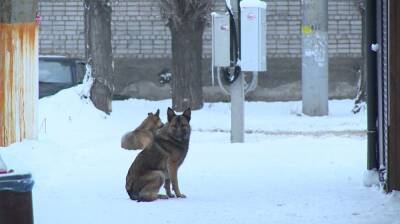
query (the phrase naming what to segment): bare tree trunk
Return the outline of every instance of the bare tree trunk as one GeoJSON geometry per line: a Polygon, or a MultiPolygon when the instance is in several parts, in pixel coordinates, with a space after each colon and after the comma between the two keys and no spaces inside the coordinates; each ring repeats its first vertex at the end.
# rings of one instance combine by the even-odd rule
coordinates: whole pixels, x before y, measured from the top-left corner
{"type": "Polygon", "coordinates": [[[202,79],[201,77],[202,65],[202,40],[203,30],[190,30],[183,27],[171,28],[172,42],[172,99],[173,109],[177,111],[183,111],[190,106],[193,110],[202,108],[203,104],[202,79]]]}
{"type": "Polygon", "coordinates": [[[183,111],[189,107],[193,110],[203,108],[202,75],[202,38],[206,21],[211,5],[212,0],[160,0],[162,16],[167,20],[171,33],[172,43],[172,106],[175,111],[183,111]]]}
{"type": "Polygon", "coordinates": [[[86,60],[91,66],[92,70],[93,84],[90,90],[90,98],[96,108],[103,111],[108,114],[113,110],[111,105],[113,92],[113,59],[111,41],[111,12],[112,12],[110,0],[85,0],[85,16],[86,50],[86,60]]]}

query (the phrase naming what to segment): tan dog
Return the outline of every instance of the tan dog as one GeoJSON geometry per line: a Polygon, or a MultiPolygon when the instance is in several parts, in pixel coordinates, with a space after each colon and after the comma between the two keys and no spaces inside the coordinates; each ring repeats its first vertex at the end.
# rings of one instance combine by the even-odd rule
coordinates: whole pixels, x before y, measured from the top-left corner
{"type": "Polygon", "coordinates": [[[159,108],[154,115],[153,113],[148,113],[148,115],[144,121],[133,131],[127,133],[122,137],[121,142],[121,147],[128,150],[132,150],[143,149],[147,147],[153,141],[154,133],[163,126],[163,124],[159,116],[160,110],[159,112],[159,108]]]}

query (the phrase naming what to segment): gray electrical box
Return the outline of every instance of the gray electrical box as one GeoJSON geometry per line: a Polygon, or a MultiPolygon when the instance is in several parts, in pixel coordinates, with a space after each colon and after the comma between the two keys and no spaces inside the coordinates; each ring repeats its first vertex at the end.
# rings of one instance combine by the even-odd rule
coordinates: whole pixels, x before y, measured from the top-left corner
{"type": "Polygon", "coordinates": [[[267,67],[267,61],[266,54],[267,56],[266,41],[266,3],[261,1],[253,0],[244,0],[240,2],[241,14],[241,67],[242,71],[266,71],[267,67]]]}
{"type": "Polygon", "coordinates": [[[225,14],[219,14],[214,12],[210,15],[212,15],[212,55],[213,65],[219,67],[230,67],[230,30],[229,15],[224,13],[225,14]]]}

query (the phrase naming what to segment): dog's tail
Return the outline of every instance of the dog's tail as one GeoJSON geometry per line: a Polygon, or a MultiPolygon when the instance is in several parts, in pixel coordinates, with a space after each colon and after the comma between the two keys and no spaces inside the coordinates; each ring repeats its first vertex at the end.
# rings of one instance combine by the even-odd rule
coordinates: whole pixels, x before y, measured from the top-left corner
{"type": "Polygon", "coordinates": [[[136,131],[129,132],[124,135],[121,140],[121,147],[128,150],[137,150],[146,148],[146,147],[152,143],[154,137],[153,136],[152,132],[147,130],[134,130],[136,131]]]}

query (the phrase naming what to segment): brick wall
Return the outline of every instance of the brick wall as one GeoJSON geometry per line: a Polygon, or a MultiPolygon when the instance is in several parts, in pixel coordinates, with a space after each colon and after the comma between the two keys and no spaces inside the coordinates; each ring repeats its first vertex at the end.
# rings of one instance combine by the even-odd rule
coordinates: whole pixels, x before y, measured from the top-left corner
{"type": "Polygon", "coordinates": [[[39,0],[39,12],[41,16],[40,34],[39,38],[40,54],[52,54],[84,57],[84,35],[83,12],[83,8],[82,1],[77,0],[73,1],[47,1],[39,0]]]}
{"type": "MultiPolygon", "coordinates": [[[[169,58],[171,54],[169,31],[161,17],[157,0],[113,0],[112,29],[113,34],[112,43],[115,58],[127,57],[132,58],[169,58]]],[[[40,28],[40,54],[51,54],[84,57],[84,44],[83,5],[82,0],[57,1],[52,0],[39,0],[39,8],[42,19],[42,24],[40,28]]],[[[267,41],[268,57],[279,58],[288,58],[300,57],[301,51],[301,36],[300,32],[301,16],[300,0],[267,0],[268,7],[267,18],[267,41]]],[[[353,0],[330,0],[328,9],[329,19],[329,53],[331,57],[360,57],[361,51],[361,17],[353,0]]],[[[204,39],[204,57],[210,57],[211,47],[211,39],[210,26],[205,30],[204,39]]],[[[224,9],[223,0],[216,0],[215,9],[224,9]]]]}

